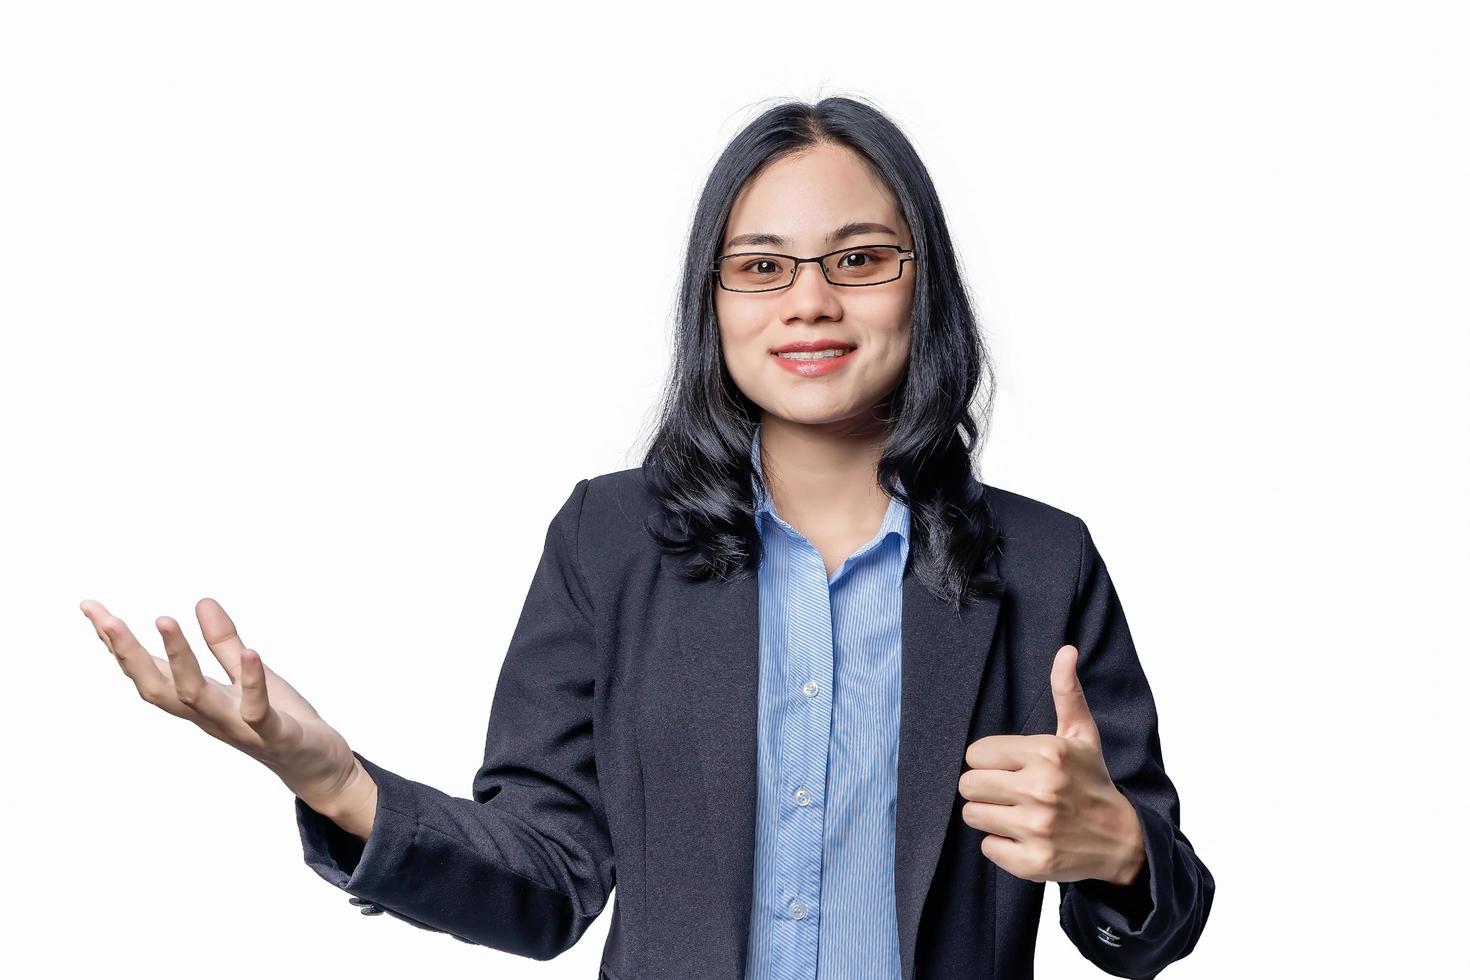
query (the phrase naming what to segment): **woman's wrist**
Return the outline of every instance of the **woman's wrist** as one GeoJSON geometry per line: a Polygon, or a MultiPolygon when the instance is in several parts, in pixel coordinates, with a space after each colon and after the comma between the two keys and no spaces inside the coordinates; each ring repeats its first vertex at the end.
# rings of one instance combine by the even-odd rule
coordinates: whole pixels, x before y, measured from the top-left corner
{"type": "Polygon", "coordinates": [[[375,782],[359,760],[351,778],[336,796],[319,807],[307,801],[312,808],[335,823],[344,830],[366,842],[372,831],[377,806],[378,788],[375,782]]]}

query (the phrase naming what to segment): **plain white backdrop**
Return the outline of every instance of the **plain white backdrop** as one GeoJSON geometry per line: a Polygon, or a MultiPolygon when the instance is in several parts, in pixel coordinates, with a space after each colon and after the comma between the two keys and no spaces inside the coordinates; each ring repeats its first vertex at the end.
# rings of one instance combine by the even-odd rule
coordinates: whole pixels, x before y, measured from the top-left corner
{"type": "MultiPolygon", "coordinates": [[[[579,478],[637,465],[664,373],[685,233],[702,180],[728,138],[775,100],[845,94],[872,100],[904,128],[932,172],[995,356],[1000,385],[981,477],[1086,519],[1114,577],[1159,708],[1164,761],[1181,795],[1181,825],[1218,881],[1204,938],[1168,977],[1434,976],[1462,963],[1464,622],[1470,469],[1466,25],[1456,3],[968,4],[846,1],[840,4],[518,5],[412,3],[9,4],[0,9],[0,399],[5,477],[0,638],[6,669],[6,959],[34,977],[128,968],[159,977],[376,976],[595,977],[611,910],[559,960],[541,963],[363,915],[302,862],[289,790],[256,762],[142,701],[77,609],[83,597],[101,601],[161,657],[156,617],[178,618],[210,676],[225,676],[200,639],[193,603],[218,598],[250,644],[364,754],[399,773],[467,798],[499,669],[551,516],[579,478]]],[[[1048,885],[1036,957],[1038,978],[1095,977],[1057,925],[1057,886],[1048,885]]]]}

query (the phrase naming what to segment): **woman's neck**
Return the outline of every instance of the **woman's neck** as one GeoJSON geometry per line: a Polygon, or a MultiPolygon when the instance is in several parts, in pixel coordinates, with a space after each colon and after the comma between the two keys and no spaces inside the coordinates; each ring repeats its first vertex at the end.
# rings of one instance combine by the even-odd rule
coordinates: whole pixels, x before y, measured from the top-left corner
{"type": "Polygon", "coordinates": [[[778,515],[808,536],[866,539],[880,527],[890,499],[877,484],[876,474],[886,435],[886,428],[869,426],[865,429],[845,424],[813,425],[790,422],[766,415],[761,422],[760,444],[762,473],[778,515]]]}

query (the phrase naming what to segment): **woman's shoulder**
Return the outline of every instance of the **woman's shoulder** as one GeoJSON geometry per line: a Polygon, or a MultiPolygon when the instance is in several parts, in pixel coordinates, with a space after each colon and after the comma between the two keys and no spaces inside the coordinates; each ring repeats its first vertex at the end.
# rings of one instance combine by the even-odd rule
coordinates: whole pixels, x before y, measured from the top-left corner
{"type": "Polygon", "coordinates": [[[988,483],[984,485],[982,499],[987,502],[1002,532],[1033,539],[1049,540],[1058,539],[1076,539],[1082,521],[1078,516],[1054,504],[988,483]]]}
{"type": "Polygon", "coordinates": [[[595,527],[602,527],[608,522],[630,521],[640,525],[645,517],[656,510],[657,503],[644,479],[644,468],[639,466],[609,472],[586,478],[587,484],[583,506],[583,521],[593,521],[595,527]]]}
{"type": "Polygon", "coordinates": [[[642,466],[608,472],[585,478],[585,487],[580,506],[579,537],[584,558],[600,565],[627,561],[640,552],[656,553],[656,543],[645,529],[648,519],[656,514],[658,505],[644,479],[642,466]]]}

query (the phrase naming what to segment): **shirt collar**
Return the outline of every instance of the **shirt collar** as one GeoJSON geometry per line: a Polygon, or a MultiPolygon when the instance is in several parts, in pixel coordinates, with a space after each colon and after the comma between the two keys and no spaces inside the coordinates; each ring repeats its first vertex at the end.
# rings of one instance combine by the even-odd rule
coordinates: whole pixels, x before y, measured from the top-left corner
{"type": "MultiPolygon", "coordinates": [[[[752,479],[752,490],[754,495],[756,520],[759,527],[762,513],[783,526],[790,527],[775,512],[773,499],[761,482],[757,480],[757,476],[763,475],[760,452],[761,424],[756,423],[751,445],[752,479]]],[[[909,543],[910,511],[895,495],[890,501],[878,533],[880,542],[890,533],[897,533],[902,540],[903,549],[906,553],[909,543]]],[[[899,478],[895,485],[901,489],[905,486],[899,478]]]]}

